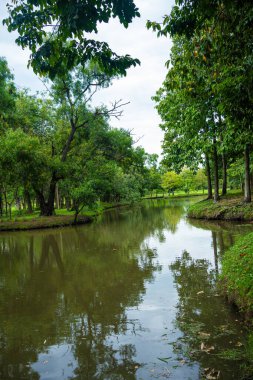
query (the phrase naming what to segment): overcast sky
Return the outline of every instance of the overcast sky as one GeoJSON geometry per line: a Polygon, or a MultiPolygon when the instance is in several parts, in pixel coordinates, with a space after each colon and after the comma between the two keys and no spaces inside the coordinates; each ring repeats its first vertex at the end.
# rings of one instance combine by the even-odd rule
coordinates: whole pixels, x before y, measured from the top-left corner
{"type": "MultiPolygon", "coordinates": [[[[175,0],[135,0],[135,3],[139,8],[141,15],[141,19],[135,19],[131,25],[126,29],[115,20],[112,20],[109,24],[104,24],[99,27],[98,39],[108,42],[113,51],[119,54],[129,54],[133,57],[141,60],[141,67],[131,68],[128,72],[127,77],[115,80],[110,88],[102,90],[96,97],[95,101],[96,105],[102,103],[110,105],[110,102],[121,99],[125,102],[131,101],[124,109],[124,113],[120,120],[114,119],[111,120],[111,125],[118,128],[122,127],[126,129],[131,129],[136,139],[141,138],[138,144],[143,146],[147,152],[161,154],[161,143],[163,136],[162,132],[159,127],[159,118],[155,109],[151,97],[161,85],[165,77],[166,73],[165,63],[169,58],[171,42],[168,38],[157,38],[154,32],[146,30],[146,20],[161,21],[163,16],[169,12],[175,0]]],[[[0,56],[6,57],[7,61],[15,76],[15,81],[18,86],[29,88],[34,92],[44,90],[43,84],[33,73],[31,69],[27,70],[27,64],[29,57],[29,51],[23,50],[15,44],[15,33],[9,33],[4,26],[0,25],[0,56]]],[[[7,1],[0,0],[0,10],[1,20],[6,14],[5,8],[7,1]]]]}

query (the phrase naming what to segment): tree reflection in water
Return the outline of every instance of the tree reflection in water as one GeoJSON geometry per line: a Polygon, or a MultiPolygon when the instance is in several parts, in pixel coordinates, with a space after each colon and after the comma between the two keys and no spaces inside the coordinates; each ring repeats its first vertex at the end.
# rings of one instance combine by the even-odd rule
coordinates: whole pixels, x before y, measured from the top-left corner
{"type": "Polygon", "coordinates": [[[99,237],[91,233],[87,236],[82,228],[70,229],[52,233],[47,231],[2,237],[0,245],[0,276],[1,282],[0,305],[0,379],[38,379],[45,374],[49,365],[48,361],[53,360],[52,351],[68,346],[66,357],[60,361],[59,366],[54,361],[54,372],[47,378],[100,379],[136,379],[135,374],[140,365],[135,359],[136,352],[134,344],[117,344],[117,335],[129,333],[135,334],[144,328],[136,321],[127,319],[126,308],[137,306],[145,293],[145,281],[151,281],[155,271],[160,270],[159,265],[153,262],[157,253],[146,244],[141,244],[149,230],[147,229],[135,234],[125,235],[119,231],[121,240],[110,238],[101,225],[99,237]]]}
{"type": "Polygon", "coordinates": [[[7,379],[104,379],[151,379],[155,377],[178,376],[186,379],[189,373],[195,376],[199,363],[202,368],[212,366],[226,374],[222,379],[233,379],[232,373],[238,373],[240,361],[234,364],[222,358],[223,349],[239,350],[236,344],[243,341],[240,330],[223,301],[216,296],[215,283],[222,253],[236,238],[237,230],[241,234],[237,226],[233,229],[207,223],[195,227],[211,231],[204,234],[208,244],[213,244],[215,263],[214,271],[206,260],[193,260],[186,251],[182,257],[173,262],[170,268],[173,274],[179,298],[175,323],[179,328],[173,336],[182,337],[174,342],[175,358],[162,361],[174,354],[166,339],[163,323],[173,327],[174,310],[177,295],[169,274],[169,288],[167,263],[172,261],[178,247],[184,248],[185,241],[181,242],[185,232],[190,240],[189,249],[195,247],[199,240],[194,241],[195,228],[191,230],[184,218],[186,201],[160,201],[153,201],[134,208],[117,210],[104,214],[103,222],[83,227],[16,233],[0,233],[0,378],[7,379]],[[182,364],[183,356],[192,358],[187,368],[182,364]],[[215,347],[209,353],[201,350],[201,343],[208,347],[215,347]],[[163,371],[163,365],[168,363],[170,373],[163,371]],[[161,255],[159,259],[163,266],[163,271],[158,263],[157,251],[161,255]],[[144,309],[137,308],[144,299],[144,309]],[[173,370],[174,362],[182,367],[173,370]],[[142,349],[146,338],[149,343],[142,349]],[[193,363],[193,371],[188,367],[193,363]],[[177,354],[182,358],[177,361],[177,354]]]}
{"type": "MultiPolygon", "coordinates": [[[[213,369],[220,372],[221,376],[220,378],[228,380],[235,379],[241,379],[243,375],[243,371],[241,367],[244,358],[243,347],[244,341],[242,327],[239,321],[234,321],[234,314],[225,303],[223,298],[218,295],[215,283],[216,273],[217,268],[213,269],[208,261],[204,259],[192,259],[188,252],[184,251],[181,257],[176,259],[170,266],[178,293],[179,298],[175,323],[176,327],[180,329],[183,336],[173,343],[175,352],[179,355],[183,355],[186,361],[199,363],[200,367],[200,378],[205,368],[213,369]],[[229,354],[237,354],[234,361],[225,356],[229,354]]],[[[215,244],[213,249],[217,250],[215,244]]]]}

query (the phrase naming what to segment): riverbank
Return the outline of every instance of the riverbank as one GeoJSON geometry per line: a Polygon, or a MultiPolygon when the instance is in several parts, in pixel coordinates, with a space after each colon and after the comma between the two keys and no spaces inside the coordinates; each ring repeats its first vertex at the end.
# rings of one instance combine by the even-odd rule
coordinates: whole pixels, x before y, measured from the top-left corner
{"type": "Polygon", "coordinates": [[[253,221],[253,203],[248,204],[244,203],[242,195],[230,195],[221,198],[216,204],[213,200],[203,200],[194,204],[189,207],[188,211],[187,216],[191,218],[201,219],[218,220],[241,221],[253,221]]]}
{"type": "MultiPolygon", "coordinates": [[[[39,211],[29,214],[15,210],[12,213],[12,219],[4,218],[0,218],[0,231],[5,231],[28,230],[37,229],[54,228],[73,225],[74,219],[74,211],[68,211],[65,209],[56,210],[56,215],[48,217],[39,216],[39,211]]],[[[111,209],[121,207],[127,206],[130,204],[125,202],[119,203],[112,203],[100,202],[98,206],[93,210],[87,208],[83,210],[81,214],[78,216],[76,224],[84,224],[92,222],[93,219],[104,212],[111,209]]],[[[152,196],[145,196],[140,200],[152,199],[156,200],[162,198],[166,199],[185,198],[195,196],[203,196],[203,192],[197,191],[190,194],[179,192],[174,195],[167,196],[159,195],[151,197],[152,196]]]]}
{"type": "Polygon", "coordinates": [[[220,277],[220,284],[221,292],[224,293],[230,302],[235,304],[241,312],[245,315],[246,319],[252,318],[253,314],[253,275],[252,271],[253,265],[253,233],[250,233],[238,239],[236,243],[226,252],[222,259],[222,273],[220,277]]]}
{"type": "MultiPolygon", "coordinates": [[[[73,224],[74,217],[71,215],[56,215],[48,217],[40,216],[36,216],[32,217],[27,220],[21,217],[14,220],[8,220],[0,222],[0,231],[9,231],[26,230],[39,229],[59,227],[74,225],[73,224]]],[[[92,217],[82,215],[78,217],[76,224],[84,224],[92,222],[92,217]]]]}
{"type": "MultiPolygon", "coordinates": [[[[12,220],[4,219],[0,219],[0,231],[16,231],[52,228],[62,227],[66,226],[70,226],[74,224],[74,212],[62,209],[60,210],[56,210],[56,215],[52,216],[40,216],[38,211],[30,215],[26,214],[18,214],[14,215],[12,220]]],[[[118,204],[105,203],[101,203],[96,209],[92,210],[88,209],[84,211],[79,215],[75,224],[78,225],[90,223],[99,215],[104,212],[110,209],[115,208],[126,206],[126,203],[118,204]]]]}

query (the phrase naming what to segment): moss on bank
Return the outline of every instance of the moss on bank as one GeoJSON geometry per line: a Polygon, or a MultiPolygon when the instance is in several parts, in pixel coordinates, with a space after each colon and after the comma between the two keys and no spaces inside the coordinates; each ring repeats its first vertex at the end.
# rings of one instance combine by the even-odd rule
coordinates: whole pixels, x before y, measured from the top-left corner
{"type": "Polygon", "coordinates": [[[251,233],[238,239],[234,246],[227,251],[223,257],[222,262],[222,272],[220,278],[220,286],[222,290],[226,295],[230,301],[236,304],[240,310],[244,312],[246,316],[253,316],[253,233],[251,233]]]}
{"type": "Polygon", "coordinates": [[[222,198],[219,202],[214,203],[213,200],[204,200],[194,204],[190,206],[187,213],[188,217],[200,219],[221,220],[253,221],[253,203],[248,204],[244,203],[242,197],[233,195],[222,198]]]}

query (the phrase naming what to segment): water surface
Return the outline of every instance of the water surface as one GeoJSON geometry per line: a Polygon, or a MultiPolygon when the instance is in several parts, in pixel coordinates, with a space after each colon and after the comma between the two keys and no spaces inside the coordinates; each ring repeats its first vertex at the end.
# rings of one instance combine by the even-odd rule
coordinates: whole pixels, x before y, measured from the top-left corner
{"type": "Polygon", "coordinates": [[[242,234],[253,230],[253,226],[249,224],[212,223],[187,220],[184,215],[189,202],[197,199],[146,201],[133,208],[123,208],[108,212],[96,223],[79,227],[0,234],[0,379],[37,379],[132,380],[167,379],[181,380],[209,378],[220,373],[220,379],[242,379],[244,361],[235,356],[236,352],[244,349],[247,344],[247,335],[238,316],[217,292],[215,281],[220,270],[222,253],[242,234]]]}

